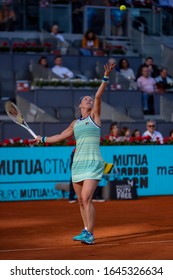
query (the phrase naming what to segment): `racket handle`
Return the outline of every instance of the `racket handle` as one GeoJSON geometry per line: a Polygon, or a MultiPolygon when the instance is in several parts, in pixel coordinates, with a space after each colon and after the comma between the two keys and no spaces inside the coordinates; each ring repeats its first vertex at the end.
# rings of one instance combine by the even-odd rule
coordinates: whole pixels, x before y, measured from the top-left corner
{"type": "Polygon", "coordinates": [[[37,137],[37,135],[30,129],[28,130],[32,136],[36,139],[37,137]]]}

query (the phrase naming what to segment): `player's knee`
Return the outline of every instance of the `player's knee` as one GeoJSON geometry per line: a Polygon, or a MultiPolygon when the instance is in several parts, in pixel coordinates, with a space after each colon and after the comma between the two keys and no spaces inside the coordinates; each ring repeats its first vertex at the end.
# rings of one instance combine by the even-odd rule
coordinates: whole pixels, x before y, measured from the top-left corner
{"type": "Polygon", "coordinates": [[[86,196],[82,197],[82,200],[84,207],[88,205],[90,202],[91,204],[92,198],[88,197],[89,196],[85,197],[86,196]]]}
{"type": "Polygon", "coordinates": [[[78,197],[78,201],[79,205],[83,207],[83,202],[82,197],[78,197]]]}

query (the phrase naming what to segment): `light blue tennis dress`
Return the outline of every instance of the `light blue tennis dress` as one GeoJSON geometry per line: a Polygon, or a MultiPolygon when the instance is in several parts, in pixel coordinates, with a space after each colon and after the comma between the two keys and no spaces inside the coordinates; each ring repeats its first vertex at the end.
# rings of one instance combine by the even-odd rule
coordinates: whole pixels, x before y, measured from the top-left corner
{"type": "Polygon", "coordinates": [[[100,150],[100,128],[93,120],[89,115],[87,118],[82,119],[78,119],[74,125],[74,134],[76,141],[76,150],[74,156],[72,167],[72,182],[78,182],[82,181],[86,179],[90,179],[101,180],[104,168],[104,162],[100,150]]]}

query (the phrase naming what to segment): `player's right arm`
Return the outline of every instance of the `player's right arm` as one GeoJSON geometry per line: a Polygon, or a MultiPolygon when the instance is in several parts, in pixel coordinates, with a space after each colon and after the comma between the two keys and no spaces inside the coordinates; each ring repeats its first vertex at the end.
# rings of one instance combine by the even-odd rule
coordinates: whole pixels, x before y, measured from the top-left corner
{"type": "MultiPolygon", "coordinates": [[[[69,126],[68,128],[67,128],[59,134],[54,135],[52,136],[46,137],[46,141],[44,142],[49,143],[57,143],[62,141],[68,138],[73,135],[74,123],[75,125],[76,120],[74,120],[69,126]]],[[[39,142],[42,142],[42,138],[41,136],[37,136],[36,140],[39,142]]]]}

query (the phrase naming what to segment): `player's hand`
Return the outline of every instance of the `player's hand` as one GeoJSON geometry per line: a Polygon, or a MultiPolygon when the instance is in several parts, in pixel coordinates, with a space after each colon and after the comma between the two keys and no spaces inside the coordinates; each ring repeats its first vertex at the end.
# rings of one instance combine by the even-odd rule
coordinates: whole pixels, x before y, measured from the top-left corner
{"type": "Polygon", "coordinates": [[[35,140],[38,144],[39,143],[41,142],[41,138],[42,138],[39,134],[35,140]]]}
{"type": "Polygon", "coordinates": [[[112,63],[114,64],[105,64],[104,67],[104,71],[105,69],[104,75],[109,77],[110,74],[115,67],[116,65],[116,63],[112,63]]]}

